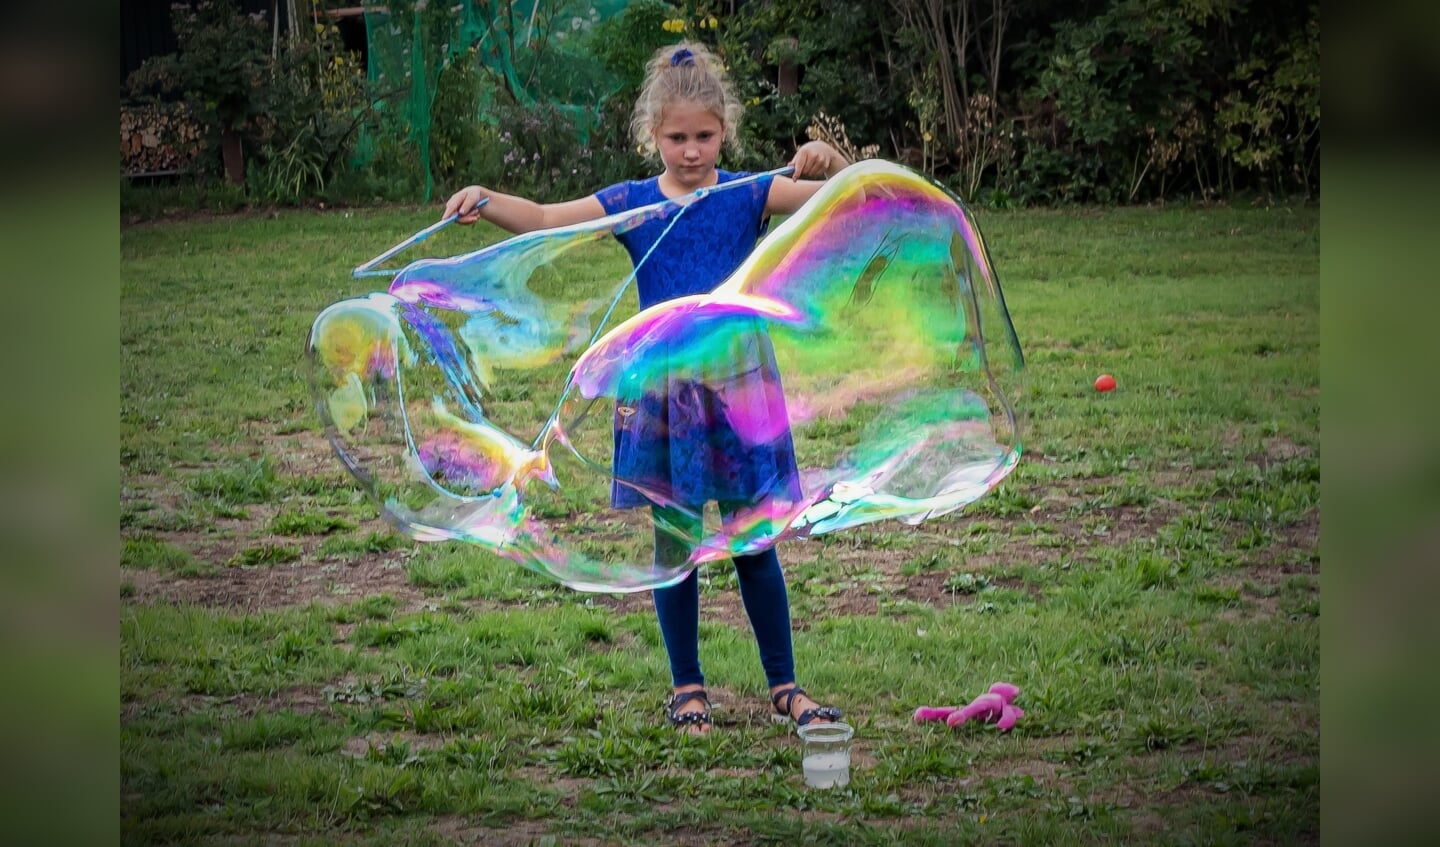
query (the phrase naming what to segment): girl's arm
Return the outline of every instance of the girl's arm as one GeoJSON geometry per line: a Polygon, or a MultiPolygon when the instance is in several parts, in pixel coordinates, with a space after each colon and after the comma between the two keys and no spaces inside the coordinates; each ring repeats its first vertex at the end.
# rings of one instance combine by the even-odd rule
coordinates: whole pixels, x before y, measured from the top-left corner
{"type": "Polygon", "coordinates": [[[606,213],[598,198],[592,195],[561,203],[541,204],[528,199],[499,192],[473,184],[457,192],[447,201],[442,218],[465,211],[456,221],[461,224],[472,224],[482,218],[512,233],[521,233],[585,222],[603,217],[606,213]],[[489,202],[477,210],[475,205],[487,197],[489,202]]]}
{"type": "Polygon", "coordinates": [[[798,148],[790,163],[795,169],[792,179],[777,178],[772,180],[766,204],[766,214],[791,214],[800,208],[823,184],[823,178],[830,178],[851,163],[830,145],[821,141],[811,141],[798,148]],[[822,180],[802,179],[819,174],[822,180]]]}

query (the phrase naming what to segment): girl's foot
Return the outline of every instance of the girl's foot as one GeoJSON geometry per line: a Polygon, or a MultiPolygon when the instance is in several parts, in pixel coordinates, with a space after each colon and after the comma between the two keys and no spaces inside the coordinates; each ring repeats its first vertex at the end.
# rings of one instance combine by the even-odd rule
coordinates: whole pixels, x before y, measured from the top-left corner
{"type": "Polygon", "coordinates": [[[688,685],[675,688],[672,695],[666,702],[667,722],[689,735],[702,735],[709,732],[712,725],[711,706],[703,686],[697,685],[688,685]]]}
{"type": "Polygon", "coordinates": [[[811,723],[822,723],[838,721],[843,715],[840,709],[830,706],[822,706],[815,701],[801,688],[792,683],[771,688],[772,720],[779,723],[793,722],[796,726],[805,726],[811,723]]]}

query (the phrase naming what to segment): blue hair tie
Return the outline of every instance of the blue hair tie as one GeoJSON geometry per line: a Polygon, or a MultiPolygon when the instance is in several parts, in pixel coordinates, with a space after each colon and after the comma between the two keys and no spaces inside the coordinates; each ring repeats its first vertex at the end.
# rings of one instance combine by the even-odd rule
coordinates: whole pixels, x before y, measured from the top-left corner
{"type": "Polygon", "coordinates": [[[693,52],[686,48],[682,48],[673,53],[670,62],[671,67],[684,66],[693,66],[695,63],[693,52]]]}

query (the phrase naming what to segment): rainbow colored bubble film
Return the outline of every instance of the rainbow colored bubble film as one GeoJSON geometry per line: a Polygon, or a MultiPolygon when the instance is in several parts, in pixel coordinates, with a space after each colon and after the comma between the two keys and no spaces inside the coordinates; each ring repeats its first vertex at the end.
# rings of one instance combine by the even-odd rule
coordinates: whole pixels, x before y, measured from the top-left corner
{"type": "Polygon", "coordinates": [[[943,187],[901,166],[869,159],[835,175],[807,205],[771,232],[732,276],[710,294],[668,301],[622,320],[630,280],[595,279],[583,263],[566,262],[566,251],[648,220],[677,219],[705,193],[566,228],[522,235],[459,257],[414,262],[398,274],[387,292],[337,303],[320,314],[311,330],[307,359],[319,412],[338,455],[398,529],[417,540],[465,540],[582,591],[629,592],[671,585],[700,564],[887,518],[913,524],[954,511],[984,495],[1013,470],[1021,453],[1020,420],[1013,402],[1022,393],[1023,356],[982,237],[965,207],[943,187]]]}

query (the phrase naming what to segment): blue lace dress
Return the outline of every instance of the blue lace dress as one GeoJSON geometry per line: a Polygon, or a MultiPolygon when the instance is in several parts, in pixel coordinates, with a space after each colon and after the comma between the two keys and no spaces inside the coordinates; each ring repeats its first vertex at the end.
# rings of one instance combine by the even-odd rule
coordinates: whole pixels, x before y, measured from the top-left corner
{"type": "MultiPolygon", "coordinates": [[[[652,382],[638,396],[616,398],[612,504],[619,509],[653,504],[641,491],[651,491],[695,509],[712,500],[725,506],[749,504],[766,497],[799,498],[800,490],[793,446],[773,347],[760,320],[733,317],[721,333],[726,341],[699,373],[688,367],[684,378],[662,376],[663,383],[652,382]],[[733,320],[754,321],[737,333],[733,320]]],[[[764,211],[771,180],[765,177],[751,184],[709,194],[689,207],[637,272],[636,280],[641,309],[681,296],[708,293],[727,278],[751,252],[768,223],[764,211]]],[[[595,194],[609,214],[663,201],[656,178],[611,185],[595,194]]],[[[640,262],[671,222],[652,221],[618,236],[634,262],[640,262]]],[[[718,171],[722,184],[747,174],[718,171]]],[[[696,332],[715,332],[714,326],[696,332]]]]}

